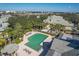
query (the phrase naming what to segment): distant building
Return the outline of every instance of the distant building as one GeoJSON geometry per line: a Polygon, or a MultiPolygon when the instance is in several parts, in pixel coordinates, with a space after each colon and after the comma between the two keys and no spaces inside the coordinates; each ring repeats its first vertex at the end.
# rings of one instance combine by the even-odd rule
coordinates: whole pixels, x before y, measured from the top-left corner
{"type": "Polygon", "coordinates": [[[16,11],[4,11],[7,13],[16,13],[16,11]]]}
{"type": "Polygon", "coordinates": [[[48,16],[48,18],[44,20],[45,23],[58,24],[60,24],[66,26],[73,26],[73,24],[68,22],[69,21],[66,21],[62,16],[58,16],[54,15],[52,16],[48,16]]]}
{"type": "Polygon", "coordinates": [[[72,28],[70,27],[65,27],[64,31],[65,30],[69,30],[72,31],[72,28]]]}
{"type": "Polygon", "coordinates": [[[40,16],[35,17],[38,18],[40,18],[40,16]]]}
{"type": "Polygon", "coordinates": [[[11,15],[1,15],[0,20],[0,31],[4,31],[9,24],[7,22],[9,17],[11,17],[11,15]]]}

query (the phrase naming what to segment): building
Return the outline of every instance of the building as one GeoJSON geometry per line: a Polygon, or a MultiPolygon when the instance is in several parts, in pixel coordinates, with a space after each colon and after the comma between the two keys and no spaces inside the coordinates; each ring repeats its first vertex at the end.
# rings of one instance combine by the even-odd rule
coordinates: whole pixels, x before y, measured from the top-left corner
{"type": "Polygon", "coordinates": [[[54,39],[51,47],[47,54],[47,56],[75,56],[79,55],[79,38],[75,36],[74,39],[72,35],[65,34],[63,35],[62,35],[56,39],[57,38],[54,39]]]}
{"type": "Polygon", "coordinates": [[[47,54],[47,56],[75,56],[79,55],[79,50],[73,48],[68,46],[70,43],[62,40],[56,39],[54,39],[53,43],[50,49],[47,54]]]}
{"type": "Polygon", "coordinates": [[[65,26],[69,26],[67,27],[72,26],[73,26],[73,24],[68,22],[69,21],[66,21],[62,16],[58,16],[54,15],[52,16],[48,16],[48,18],[44,20],[45,23],[58,24],[64,25],[65,26]]]}
{"type": "Polygon", "coordinates": [[[0,31],[4,31],[9,24],[7,22],[10,16],[11,18],[11,15],[1,15],[0,20],[0,31]]]}
{"type": "Polygon", "coordinates": [[[0,31],[4,31],[9,24],[7,23],[0,23],[0,31]]]}

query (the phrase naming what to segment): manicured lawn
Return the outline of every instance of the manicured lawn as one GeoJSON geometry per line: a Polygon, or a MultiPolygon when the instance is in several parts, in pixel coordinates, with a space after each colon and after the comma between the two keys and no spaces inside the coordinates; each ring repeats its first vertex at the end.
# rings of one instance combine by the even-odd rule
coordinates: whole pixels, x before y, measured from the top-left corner
{"type": "Polygon", "coordinates": [[[25,44],[28,46],[33,49],[37,51],[40,50],[41,46],[40,44],[49,36],[42,34],[35,34],[33,35],[28,38],[29,42],[25,44]]]}

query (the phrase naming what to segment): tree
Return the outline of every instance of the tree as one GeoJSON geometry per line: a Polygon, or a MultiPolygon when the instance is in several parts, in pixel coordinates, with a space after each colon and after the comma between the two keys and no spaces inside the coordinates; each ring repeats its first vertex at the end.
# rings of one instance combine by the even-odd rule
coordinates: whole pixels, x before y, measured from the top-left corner
{"type": "Polygon", "coordinates": [[[9,25],[9,28],[12,28],[7,30],[9,30],[9,32],[7,31],[10,35],[9,37],[13,36],[15,40],[13,41],[20,41],[17,39],[22,38],[23,34],[24,34],[29,31],[32,31],[33,28],[34,30],[33,26],[37,27],[35,28],[40,30],[46,26],[46,25],[47,24],[43,23],[43,19],[47,18],[45,17],[47,16],[42,17],[42,15],[40,18],[36,18],[36,15],[33,15],[29,16],[29,18],[26,16],[21,16],[17,15],[17,16],[10,17],[8,21],[9,25]],[[12,30],[11,31],[11,29],[12,29],[12,30]]]}
{"type": "Polygon", "coordinates": [[[18,36],[16,37],[21,37],[22,33],[22,27],[20,23],[16,23],[14,29],[13,33],[14,31],[13,35],[18,36]]]}
{"type": "Polygon", "coordinates": [[[64,27],[64,26],[60,24],[52,24],[51,23],[50,28],[54,30],[59,30],[59,31],[65,28],[64,27]]]}
{"type": "Polygon", "coordinates": [[[6,41],[5,39],[1,38],[0,39],[0,46],[3,47],[5,45],[6,41]]]}

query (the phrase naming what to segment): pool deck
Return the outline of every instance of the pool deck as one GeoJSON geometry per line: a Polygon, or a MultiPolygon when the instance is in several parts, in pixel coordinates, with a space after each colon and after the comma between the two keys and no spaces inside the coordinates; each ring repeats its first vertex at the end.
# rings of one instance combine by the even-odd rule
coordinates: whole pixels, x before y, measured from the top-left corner
{"type": "Polygon", "coordinates": [[[44,42],[49,42],[53,39],[51,39],[52,37],[50,35],[39,32],[29,32],[25,34],[23,38],[23,41],[19,44],[19,48],[14,55],[21,56],[36,56],[41,55],[39,54],[43,51],[42,47],[39,51],[36,51],[29,47],[25,45],[28,41],[28,37],[29,37],[37,33],[40,33],[48,36],[49,37],[45,39],[44,42]]]}

